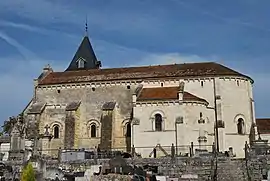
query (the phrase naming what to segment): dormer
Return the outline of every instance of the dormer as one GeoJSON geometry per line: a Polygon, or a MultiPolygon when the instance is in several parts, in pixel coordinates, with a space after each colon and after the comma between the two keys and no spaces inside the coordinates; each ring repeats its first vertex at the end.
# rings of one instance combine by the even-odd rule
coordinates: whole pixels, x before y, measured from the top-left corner
{"type": "Polygon", "coordinates": [[[85,68],[86,60],[84,58],[80,57],[76,62],[77,63],[77,67],[80,69],[81,69],[85,68]]]}

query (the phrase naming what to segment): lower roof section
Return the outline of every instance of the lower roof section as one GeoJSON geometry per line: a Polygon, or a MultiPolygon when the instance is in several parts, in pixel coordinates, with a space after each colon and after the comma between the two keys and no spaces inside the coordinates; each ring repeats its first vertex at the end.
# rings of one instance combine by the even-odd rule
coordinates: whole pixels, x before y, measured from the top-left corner
{"type": "MultiPolygon", "coordinates": [[[[179,98],[179,87],[157,87],[153,88],[143,88],[139,94],[138,93],[137,101],[145,101],[164,100],[178,100],[179,98]]],[[[208,102],[204,99],[196,96],[188,92],[183,92],[183,101],[193,101],[207,103],[208,105],[208,102]]]]}

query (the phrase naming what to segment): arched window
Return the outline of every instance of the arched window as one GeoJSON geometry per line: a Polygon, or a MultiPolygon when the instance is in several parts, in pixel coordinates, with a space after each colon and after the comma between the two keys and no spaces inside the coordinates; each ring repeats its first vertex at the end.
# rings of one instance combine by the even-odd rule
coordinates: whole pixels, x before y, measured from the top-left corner
{"type": "Polygon", "coordinates": [[[126,125],[126,135],[125,133],[126,137],[131,137],[131,125],[132,124],[128,123],[126,125]]]}
{"type": "Polygon", "coordinates": [[[53,130],[53,134],[55,139],[59,138],[59,126],[57,125],[55,125],[53,130]]]}
{"type": "Polygon", "coordinates": [[[97,137],[96,130],[96,125],[94,124],[92,124],[90,128],[90,135],[92,138],[97,137]]]}
{"type": "Polygon", "coordinates": [[[161,114],[155,114],[155,131],[162,131],[162,118],[161,114]]]}
{"type": "Polygon", "coordinates": [[[238,134],[244,134],[244,120],[241,118],[239,118],[237,122],[237,128],[238,134]]]}

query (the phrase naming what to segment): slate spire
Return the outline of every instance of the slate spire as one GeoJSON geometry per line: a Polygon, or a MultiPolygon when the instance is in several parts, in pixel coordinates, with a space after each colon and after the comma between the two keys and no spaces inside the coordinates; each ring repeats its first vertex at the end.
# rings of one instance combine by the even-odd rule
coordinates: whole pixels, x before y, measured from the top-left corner
{"type": "Polygon", "coordinates": [[[69,66],[66,70],[66,71],[81,70],[93,69],[97,69],[101,67],[101,62],[97,60],[96,56],[93,49],[88,36],[87,34],[88,30],[87,22],[86,21],[85,28],[86,34],[83,39],[80,45],[71,62],[69,66]]]}

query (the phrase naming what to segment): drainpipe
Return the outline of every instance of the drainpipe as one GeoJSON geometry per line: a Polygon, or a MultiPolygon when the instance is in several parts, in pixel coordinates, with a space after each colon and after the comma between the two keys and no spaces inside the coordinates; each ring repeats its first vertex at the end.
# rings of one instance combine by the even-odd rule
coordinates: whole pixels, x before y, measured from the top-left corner
{"type": "Polygon", "coordinates": [[[215,78],[213,78],[213,82],[214,94],[214,104],[215,116],[215,120],[216,128],[215,126],[216,138],[216,144],[217,154],[219,151],[219,140],[218,131],[218,127],[217,112],[217,107],[216,92],[216,82],[215,78]]]}
{"type": "Polygon", "coordinates": [[[175,138],[176,148],[175,146],[176,150],[176,155],[178,155],[178,141],[177,136],[178,138],[177,133],[177,121],[175,121],[175,138]]]}

